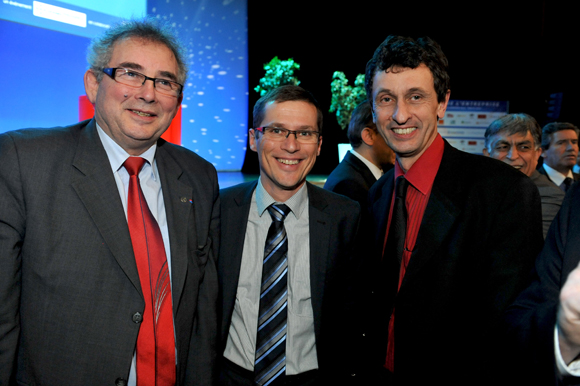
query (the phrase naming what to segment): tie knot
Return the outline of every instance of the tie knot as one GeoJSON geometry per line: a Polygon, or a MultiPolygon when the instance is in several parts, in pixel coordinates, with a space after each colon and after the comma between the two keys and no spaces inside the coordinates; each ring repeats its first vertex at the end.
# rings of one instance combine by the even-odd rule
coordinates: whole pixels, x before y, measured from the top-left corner
{"type": "Polygon", "coordinates": [[[280,222],[284,221],[285,217],[291,212],[290,208],[284,204],[271,204],[267,209],[269,213],[272,218],[272,221],[276,221],[280,222]]]}
{"type": "Polygon", "coordinates": [[[129,157],[124,163],[123,165],[129,174],[131,176],[138,175],[138,174],[145,163],[146,161],[144,158],[140,157],[129,157]]]}
{"type": "Polygon", "coordinates": [[[396,197],[400,198],[404,198],[406,195],[407,188],[409,183],[404,176],[399,176],[396,181],[396,188],[395,193],[396,191],[396,197]]]}

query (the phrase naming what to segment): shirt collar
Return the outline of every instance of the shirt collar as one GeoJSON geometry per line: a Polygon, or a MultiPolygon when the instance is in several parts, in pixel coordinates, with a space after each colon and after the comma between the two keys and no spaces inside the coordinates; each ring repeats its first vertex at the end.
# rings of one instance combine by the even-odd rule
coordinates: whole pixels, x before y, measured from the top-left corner
{"type": "MultiPolygon", "coordinates": [[[[299,219],[308,201],[308,196],[305,182],[302,187],[289,199],[284,204],[288,206],[296,218],[299,219]]],[[[260,176],[256,190],[256,202],[259,215],[261,217],[270,205],[277,202],[268,193],[261,183],[261,178],[260,176]]]]}
{"type": "Polygon", "coordinates": [[[568,177],[573,179],[573,174],[571,170],[568,171],[568,175],[565,175],[554,169],[545,163],[543,165],[550,179],[558,186],[564,182],[565,178],[568,177]]]}
{"type": "Polygon", "coordinates": [[[433,142],[407,172],[405,174],[399,164],[398,157],[395,166],[395,179],[402,175],[419,191],[424,195],[428,194],[432,187],[441,162],[444,150],[444,141],[438,132],[437,135],[433,142]]]}
{"type": "MultiPolygon", "coordinates": [[[[112,169],[115,174],[122,166],[126,159],[131,156],[109,136],[97,123],[97,131],[104,148],[106,152],[112,169]]],[[[155,143],[139,156],[143,158],[151,165],[153,165],[157,144],[155,143]]]]}
{"type": "Polygon", "coordinates": [[[350,152],[367,166],[373,175],[377,180],[382,176],[383,172],[382,170],[370,161],[363,156],[358,153],[355,149],[351,149],[350,152]]]}

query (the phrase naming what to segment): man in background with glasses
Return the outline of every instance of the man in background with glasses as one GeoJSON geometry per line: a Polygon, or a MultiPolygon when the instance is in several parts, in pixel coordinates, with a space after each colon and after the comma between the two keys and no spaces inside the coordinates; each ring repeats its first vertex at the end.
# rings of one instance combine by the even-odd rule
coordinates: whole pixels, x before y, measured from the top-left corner
{"type": "Polygon", "coordinates": [[[87,97],[95,106],[95,118],[75,125],[42,130],[29,128],[0,135],[0,384],[85,385],[211,385],[215,361],[217,280],[216,256],[219,227],[219,206],[217,176],[213,166],[192,152],[159,139],[169,126],[181,103],[187,71],[182,49],[176,39],[166,28],[151,20],[132,20],[110,29],[92,43],[88,54],[89,68],[84,78],[87,97]]]}
{"type": "Polygon", "coordinates": [[[249,130],[249,147],[259,155],[260,179],[222,190],[220,194],[222,205],[221,220],[222,240],[218,262],[221,294],[221,342],[220,351],[223,355],[219,378],[219,385],[302,385],[331,384],[330,378],[348,371],[341,365],[352,352],[347,349],[344,340],[350,315],[345,311],[350,305],[347,299],[352,292],[349,276],[354,269],[353,254],[360,213],[359,203],[327,191],[306,182],[306,177],[311,170],[321,149],[322,112],[317,102],[309,92],[297,86],[287,85],[271,91],[257,101],[253,111],[253,129],[249,130]]]}

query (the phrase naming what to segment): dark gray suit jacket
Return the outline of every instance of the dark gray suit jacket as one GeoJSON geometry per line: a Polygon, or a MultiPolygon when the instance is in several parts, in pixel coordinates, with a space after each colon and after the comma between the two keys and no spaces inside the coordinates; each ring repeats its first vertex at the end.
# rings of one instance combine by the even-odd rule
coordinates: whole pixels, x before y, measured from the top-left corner
{"type": "Polygon", "coordinates": [[[358,202],[365,211],[368,193],[371,186],[376,182],[376,178],[365,164],[353,154],[348,152],[340,163],[331,173],[328,177],[323,188],[333,192],[344,195],[358,202]]]}
{"type": "Polygon", "coordinates": [[[530,177],[538,189],[540,195],[542,208],[543,235],[546,237],[549,228],[554,218],[558,212],[565,195],[562,189],[561,189],[550,180],[547,175],[542,174],[537,170],[535,170],[530,177]]]}
{"type": "MultiPolygon", "coordinates": [[[[339,364],[355,353],[347,351],[343,343],[342,338],[346,332],[348,315],[343,314],[352,306],[351,276],[357,265],[353,252],[360,214],[360,207],[356,202],[307,183],[309,202],[310,252],[310,281],[318,362],[320,371],[348,372],[339,364]]],[[[256,187],[257,180],[225,189],[220,191],[222,210],[221,224],[222,234],[218,267],[221,295],[221,321],[220,336],[222,353],[226,344],[237,291],[245,234],[248,220],[252,194],[256,187]]]]}
{"type": "MultiPolygon", "coordinates": [[[[85,121],[75,125],[42,130],[20,130],[0,135],[0,384],[47,385],[114,385],[117,379],[127,379],[139,329],[132,315],[142,312],[145,306],[125,215],[108,158],[99,138],[94,121],[85,121]]],[[[216,171],[210,164],[188,150],[159,140],[156,156],[167,216],[171,249],[172,292],[177,354],[177,384],[210,384],[215,362],[217,278],[217,250],[219,234],[219,202],[216,171]]]]}
{"type": "MultiPolygon", "coordinates": [[[[501,384],[503,344],[498,338],[503,312],[525,286],[534,260],[542,245],[540,197],[537,190],[529,178],[506,164],[491,158],[461,152],[445,142],[444,152],[420,227],[416,244],[400,289],[397,294],[399,264],[393,256],[384,256],[380,269],[374,268],[368,274],[377,273],[374,282],[374,316],[369,318],[369,339],[375,346],[374,356],[370,361],[378,368],[385,363],[388,319],[394,306],[395,310],[395,375],[400,384],[409,385],[440,383],[448,385],[478,385],[501,384]]],[[[369,196],[369,206],[375,227],[376,257],[381,259],[394,182],[393,172],[388,172],[372,187],[369,196]]]]}

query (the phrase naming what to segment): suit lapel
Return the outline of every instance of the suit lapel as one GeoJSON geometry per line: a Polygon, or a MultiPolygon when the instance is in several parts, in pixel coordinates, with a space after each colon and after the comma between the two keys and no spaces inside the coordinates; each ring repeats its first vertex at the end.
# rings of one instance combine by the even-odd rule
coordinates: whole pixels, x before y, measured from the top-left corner
{"type": "Polygon", "coordinates": [[[375,237],[376,243],[375,248],[379,255],[382,256],[383,248],[386,236],[386,231],[392,196],[394,189],[394,168],[393,170],[385,175],[379,180],[384,183],[381,187],[379,192],[377,192],[373,202],[371,217],[378,220],[375,227],[375,237]]]}
{"type": "Polygon", "coordinates": [[[434,181],[431,193],[420,227],[415,247],[401,285],[401,290],[411,281],[422,268],[437,252],[456,221],[461,212],[460,207],[456,204],[463,193],[460,176],[456,175],[454,164],[461,162],[456,155],[460,154],[445,141],[445,148],[440,167],[434,181]]]}
{"type": "Polygon", "coordinates": [[[318,194],[315,187],[307,183],[309,202],[309,233],[310,255],[309,259],[310,265],[310,277],[311,299],[314,316],[314,322],[316,335],[318,338],[320,331],[322,303],[324,295],[325,281],[330,258],[328,254],[330,238],[331,217],[324,212],[328,204],[324,198],[318,194]]]}
{"type": "Polygon", "coordinates": [[[174,313],[177,313],[180,298],[183,290],[188,269],[188,248],[192,248],[190,243],[194,242],[187,236],[192,235],[196,241],[197,231],[195,220],[195,197],[192,187],[179,181],[183,171],[181,167],[167,151],[163,146],[158,146],[156,160],[163,192],[163,197],[169,232],[171,255],[172,291],[174,313]]]}
{"type": "Polygon", "coordinates": [[[72,186],[83,203],[117,262],[137,290],[142,293],[126,218],[109,160],[98,136],[95,122],[93,119],[85,128],[81,130],[73,165],[81,174],[75,175],[72,182],[72,186]]]}

